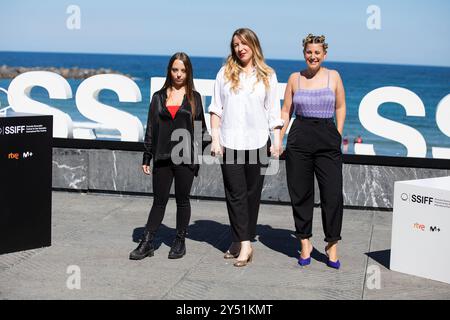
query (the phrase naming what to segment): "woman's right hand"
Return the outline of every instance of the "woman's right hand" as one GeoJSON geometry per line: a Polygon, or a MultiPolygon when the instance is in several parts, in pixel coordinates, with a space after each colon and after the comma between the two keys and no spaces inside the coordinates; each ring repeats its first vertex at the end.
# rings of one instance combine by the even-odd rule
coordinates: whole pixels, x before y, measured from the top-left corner
{"type": "Polygon", "coordinates": [[[211,146],[211,155],[214,156],[223,156],[223,147],[221,146],[219,141],[215,140],[213,140],[211,146]]]}
{"type": "Polygon", "coordinates": [[[142,165],[142,169],[143,171],[146,175],[150,175],[151,174],[151,170],[149,165],[142,165]]]}

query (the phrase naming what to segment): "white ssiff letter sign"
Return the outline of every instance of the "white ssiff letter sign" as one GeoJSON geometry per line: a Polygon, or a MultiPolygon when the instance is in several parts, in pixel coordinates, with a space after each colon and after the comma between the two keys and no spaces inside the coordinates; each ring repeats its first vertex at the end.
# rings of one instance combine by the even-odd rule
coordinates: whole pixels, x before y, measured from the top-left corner
{"type": "MultiPolygon", "coordinates": [[[[75,98],[76,106],[82,115],[96,123],[112,129],[117,129],[121,135],[121,141],[133,141],[137,142],[143,140],[143,123],[135,116],[99,102],[98,97],[101,90],[111,90],[117,93],[120,102],[140,102],[142,98],[140,90],[136,83],[126,76],[114,74],[104,74],[90,77],[82,82],[78,87],[75,98]]],[[[383,103],[392,102],[400,105],[406,110],[406,116],[413,116],[426,117],[423,101],[413,92],[404,88],[391,86],[378,88],[368,93],[362,100],[359,107],[359,116],[362,126],[373,134],[401,143],[407,148],[407,157],[426,157],[427,143],[419,131],[407,125],[381,117],[377,110],[383,103]]],[[[73,131],[74,125],[69,115],[53,107],[31,99],[30,94],[33,87],[39,86],[47,90],[51,99],[72,99],[72,90],[66,79],[56,73],[45,71],[32,71],[21,74],[11,81],[8,91],[8,100],[12,109],[17,112],[54,115],[54,137],[67,138],[74,138],[73,131]]],[[[439,102],[436,112],[436,123],[440,131],[450,139],[450,93],[439,102]]],[[[214,80],[195,79],[194,83],[204,102],[206,97],[212,95],[214,86],[214,80]]],[[[432,146],[432,158],[450,159],[450,148],[432,146]]],[[[373,144],[355,144],[355,154],[361,154],[376,155],[373,144]]],[[[164,78],[156,77],[151,79],[151,94],[163,85],[164,78]]],[[[284,97],[285,83],[279,83],[278,91],[280,97],[284,97]]],[[[205,114],[205,122],[209,125],[209,114],[205,114]]],[[[293,118],[288,128],[292,125],[293,118]]]]}

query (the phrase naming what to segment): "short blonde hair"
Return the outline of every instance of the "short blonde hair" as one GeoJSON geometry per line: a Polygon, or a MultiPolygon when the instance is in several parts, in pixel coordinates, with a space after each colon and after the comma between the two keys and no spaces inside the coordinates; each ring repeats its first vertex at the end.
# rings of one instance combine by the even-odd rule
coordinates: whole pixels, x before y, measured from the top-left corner
{"type": "Polygon", "coordinates": [[[324,51],[327,52],[328,46],[328,45],[325,41],[325,35],[315,36],[312,34],[308,34],[302,41],[303,49],[305,52],[307,44],[322,44],[324,51]]]}

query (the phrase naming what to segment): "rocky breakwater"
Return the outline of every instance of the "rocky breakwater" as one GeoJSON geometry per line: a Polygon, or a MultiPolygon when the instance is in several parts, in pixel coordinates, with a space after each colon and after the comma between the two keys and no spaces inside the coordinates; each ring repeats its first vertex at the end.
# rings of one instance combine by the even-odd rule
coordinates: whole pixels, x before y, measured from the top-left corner
{"type": "Polygon", "coordinates": [[[74,67],[70,68],[58,67],[16,67],[4,65],[0,67],[0,79],[12,79],[21,74],[26,72],[33,71],[48,71],[56,73],[67,79],[85,79],[90,77],[94,75],[103,74],[120,74],[131,78],[131,76],[108,68],[91,69],[74,67]]]}

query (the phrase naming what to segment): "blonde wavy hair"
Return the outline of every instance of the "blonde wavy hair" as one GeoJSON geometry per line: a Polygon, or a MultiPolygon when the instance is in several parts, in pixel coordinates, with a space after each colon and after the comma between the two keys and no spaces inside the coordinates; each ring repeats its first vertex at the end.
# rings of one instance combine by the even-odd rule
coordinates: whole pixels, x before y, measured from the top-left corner
{"type": "Polygon", "coordinates": [[[307,44],[322,44],[325,53],[326,53],[328,48],[328,44],[325,41],[325,37],[324,35],[316,36],[310,33],[302,40],[303,49],[305,52],[307,44]]]}
{"type": "Polygon", "coordinates": [[[253,31],[247,28],[239,28],[233,34],[230,44],[231,54],[229,55],[225,64],[225,79],[231,83],[231,89],[236,92],[239,90],[239,76],[243,69],[239,58],[236,54],[234,49],[233,42],[234,37],[236,36],[244,43],[250,47],[253,53],[252,63],[256,69],[257,81],[263,81],[263,82],[267,91],[269,88],[269,81],[270,77],[275,71],[265,63],[263,54],[258,37],[253,31]]]}

